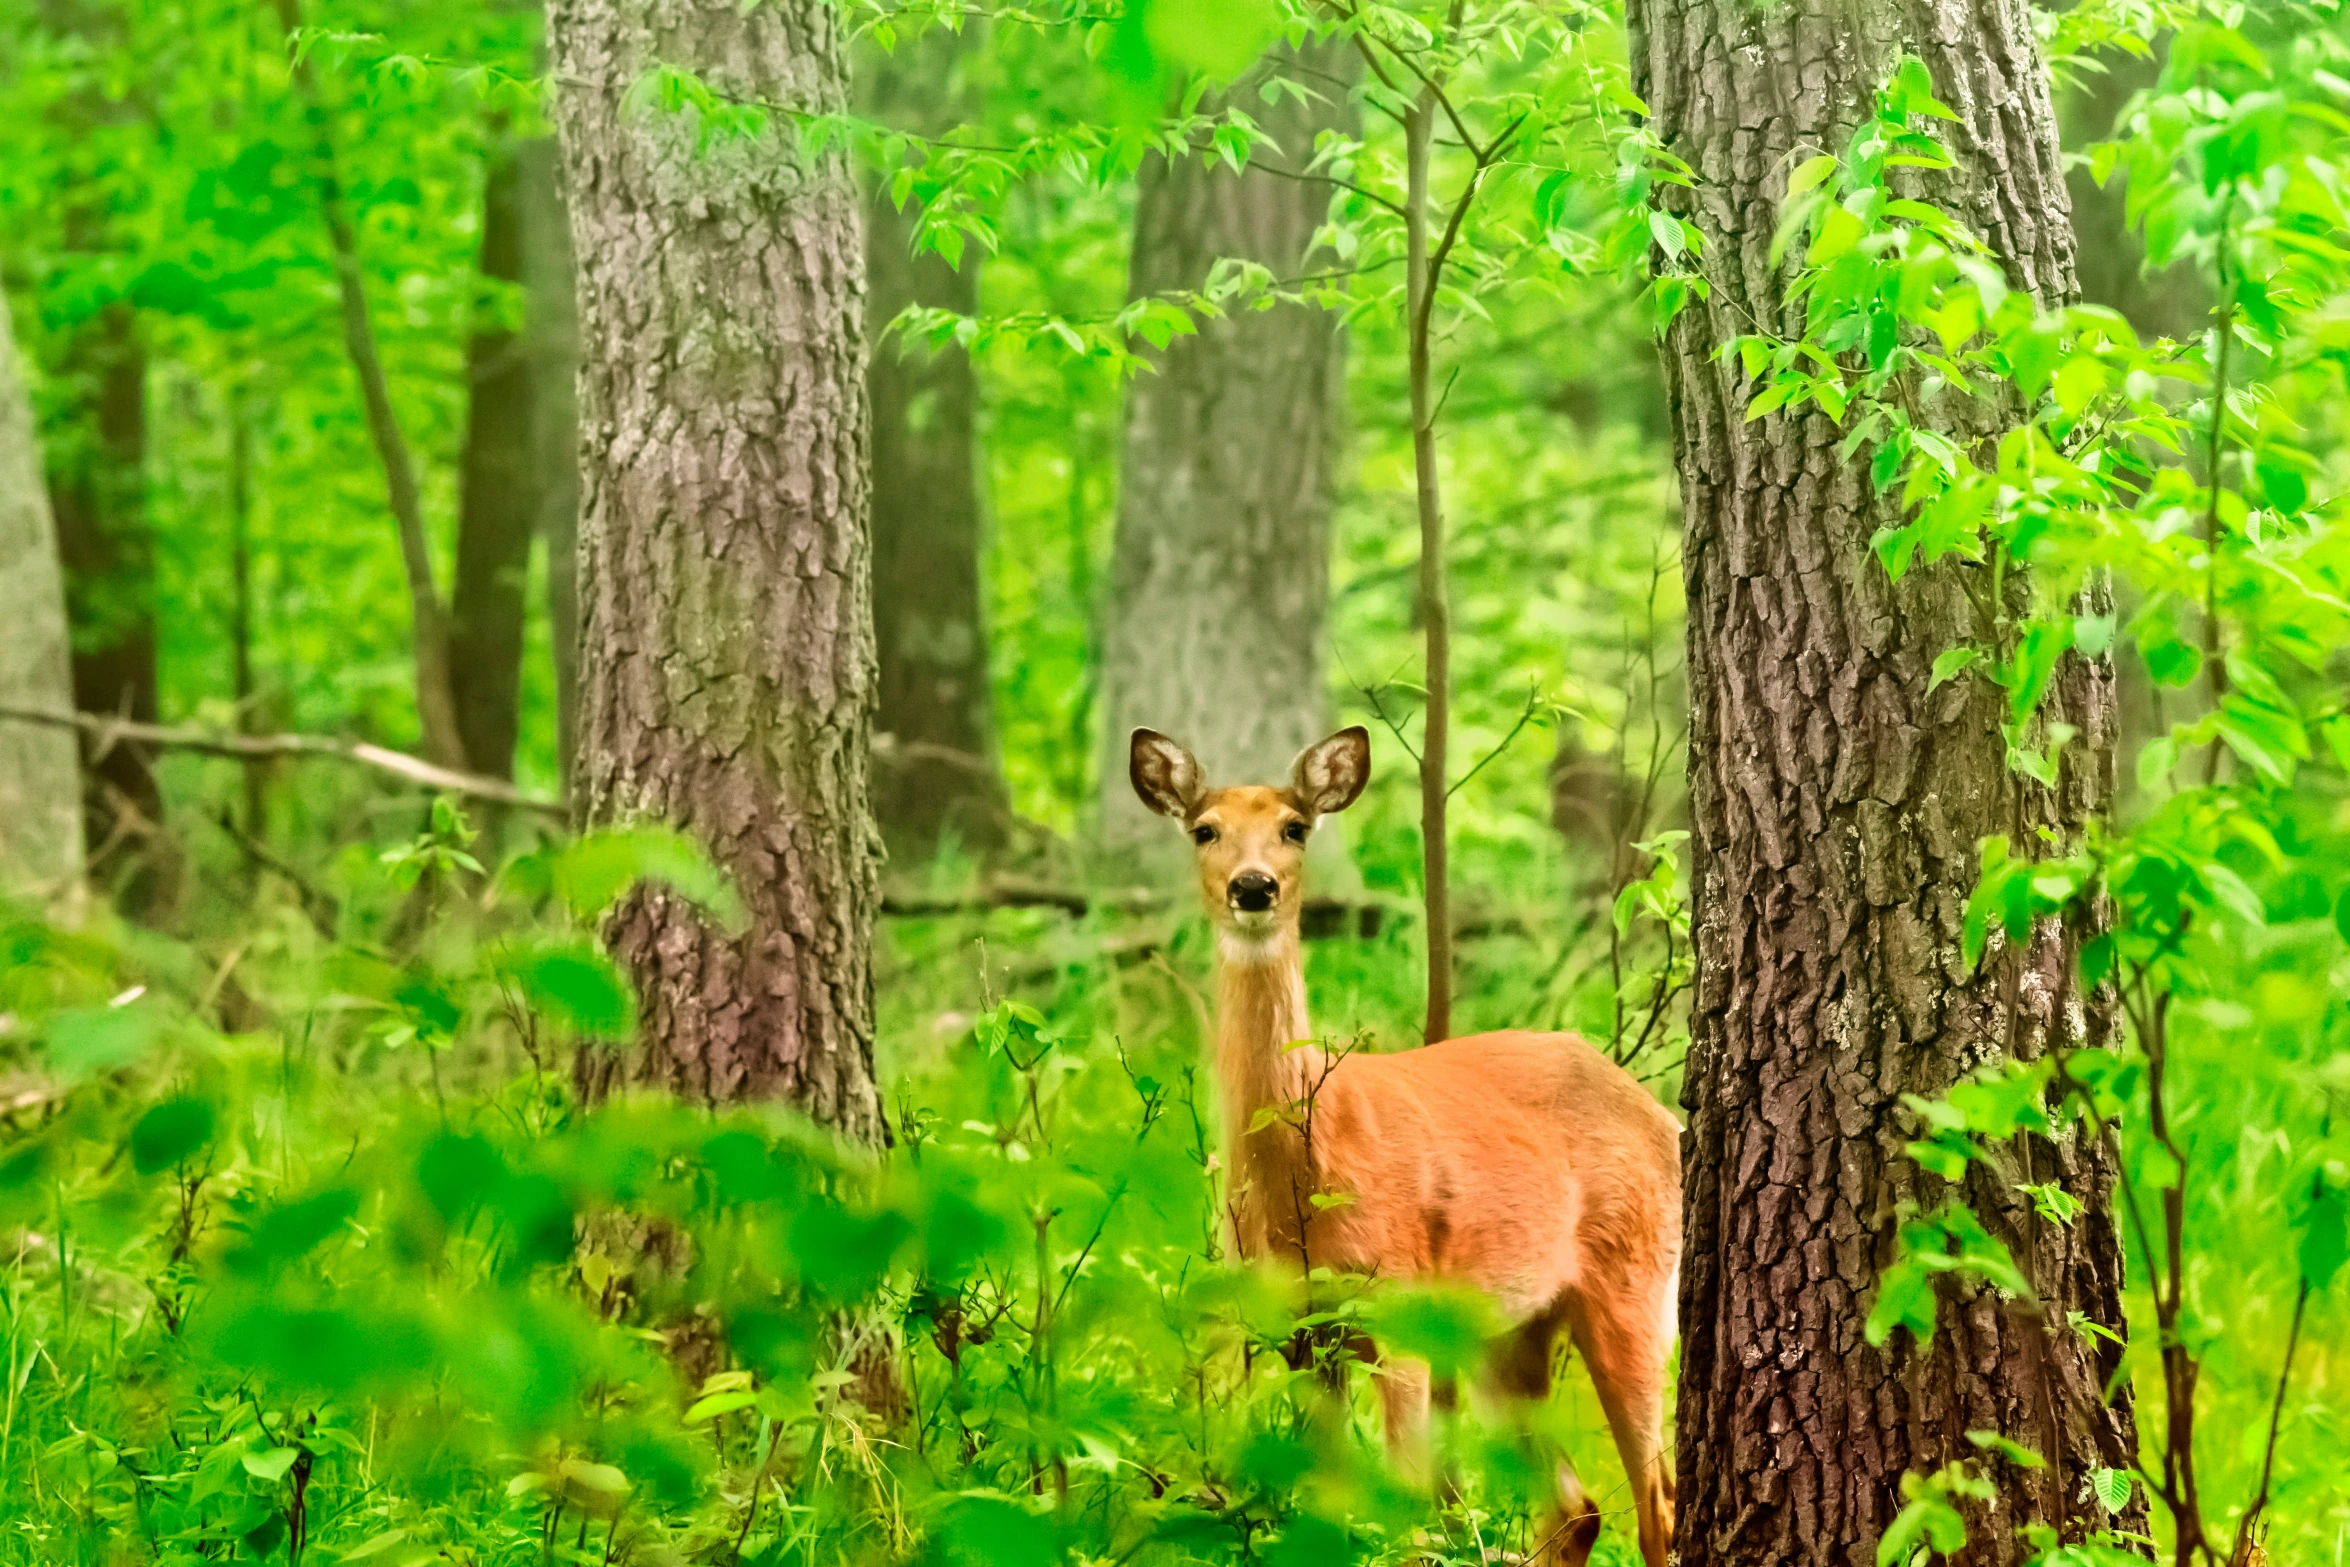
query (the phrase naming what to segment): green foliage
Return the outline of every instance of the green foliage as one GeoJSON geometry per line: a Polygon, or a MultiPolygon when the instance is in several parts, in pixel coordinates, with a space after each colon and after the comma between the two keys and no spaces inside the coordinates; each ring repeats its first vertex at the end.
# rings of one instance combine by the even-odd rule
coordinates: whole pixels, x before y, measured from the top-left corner
{"type": "MultiPolygon", "coordinates": [[[[29,915],[0,928],[0,1333],[0,1561],[355,1560],[1469,1561],[1524,1538],[1544,1490],[1519,1438],[1470,1409],[1437,1433],[1460,1495],[1441,1508],[1382,1462],[1350,1323],[1461,1368],[1498,1325],[1473,1297],[1233,1268],[1192,1008],[1208,957],[1192,927],[1027,909],[896,925],[884,939],[880,1056],[898,1140],[883,1158],[776,1114],[575,1098],[571,1054],[626,1045],[635,999],[595,935],[629,897],[680,897],[738,929],[742,902],[687,838],[650,823],[574,841],[383,795],[317,763],[264,780],[269,870],[212,821],[241,783],[232,764],[176,756],[158,764],[190,873],[159,934],[91,910],[72,930],[29,915]]],[[[2339,1551],[2350,1152],[2340,1125],[2350,719],[2339,683],[2350,602],[2341,542],[2345,44],[2323,14],[2117,3],[2040,15],[2047,52],[2072,80],[2146,61],[2108,140],[2071,151],[2126,194],[2149,264],[2198,270],[2216,307],[2209,332],[2172,342],[2104,305],[2032,300],[1940,197],[1955,140],[1928,72],[1902,60],[1845,141],[1793,163],[1776,242],[1800,311],[1721,347],[1761,427],[1839,443],[1874,498],[1878,563],[1903,592],[1956,585],[1969,623],[1926,673],[1936,699],[2004,733],[2014,790],[2079,787],[2083,743],[2045,712],[2058,682],[2120,672],[2124,800],[2078,842],[2017,828],[1985,842],[1950,972],[2000,968],[2071,933],[2081,964],[2048,1048],[1909,1095],[1917,1193],[1892,1219],[1865,1336],[1892,1354],[1929,1353],[1944,1299],[2047,1313],[1980,1201],[2050,1226],[2117,1225],[2129,1253],[2129,1323],[2048,1322],[2112,1349],[2148,1414],[2186,1393],[2204,1495],[2264,1513],[2274,1560],[2339,1551]],[[2016,1152],[2096,1138],[2118,1147],[2124,1187],[2101,1212],[2016,1152]]],[[[967,346],[982,375],[993,535],[985,567],[1004,768],[1018,813],[1074,841],[1096,796],[1092,653],[1119,453],[1119,384],[1204,321],[1289,301],[1346,315],[1354,430],[1333,572],[1333,702],[1407,734],[1418,702],[1398,217],[1408,73],[1356,87],[1361,133],[1274,147],[1260,110],[1333,84],[1287,68],[1243,78],[1266,37],[1352,43],[1442,78],[1468,129],[1439,143],[1437,190],[1474,193],[1438,299],[1462,711],[1454,844],[1469,918],[1461,1009],[1473,1022],[1578,1026],[1672,1092],[1692,960],[1689,854],[1674,823],[1684,711],[1666,400],[1646,351],[1732,248],[1650,200],[1696,177],[1647,128],[1615,7],[854,4],[843,22],[874,49],[969,26],[979,108],[944,136],[731,95],[704,60],[617,85],[633,115],[688,117],[713,157],[783,134],[845,149],[942,258],[985,268],[977,313],[908,312],[897,338],[967,346]],[[1295,270],[1228,262],[1161,296],[1126,294],[1135,179],[1159,156],[1327,182],[1327,224],[1295,270]]],[[[119,6],[81,36],[22,6],[0,18],[0,100],[21,145],[0,176],[1,241],[54,455],[86,456],[75,335],[128,310],[150,355],[148,460],[167,717],[412,738],[405,594],[342,342],[310,162],[314,131],[265,8],[119,6]],[[235,432],[250,442],[256,695],[229,701],[235,432]]],[[[317,69],[399,413],[418,451],[435,550],[450,553],[471,327],[520,319],[514,288],[478,274],[483,176],[493,148],[540,130],[537,24],[529,11],[332,0],[290,41],[317,69]]],[[[1312,951],[1315,1002],[1379,1048],[1409,1041],[1418,934],[1395,920],[1312,951]]],[[[2015,1434],[1972,1432],[1977,1455],[1910,1482],[1881,1563],[1958,1550],[1987,1487],[2028,1484],[2015,1434]]],[[[1387,754],[1347,828],[1370,894],[1401,902],[1419,876],[1409,758],[1387,754]]],[[[2158,1533],[2181,1530],[2169,1441],[2071,1481],[2115,1520],[2149,1496],[2158,1533]]],[[[537,791],[557,781],[547,618],[533,610],[520,772],[537,791]]],[[[1606,1495],[1604,1423],[1578,1384],[1541,1416],[1606,1495]]],[[[2038,1532],[2033,1561],[2108,1567],[2132,1542],[2038,1532]]]]}

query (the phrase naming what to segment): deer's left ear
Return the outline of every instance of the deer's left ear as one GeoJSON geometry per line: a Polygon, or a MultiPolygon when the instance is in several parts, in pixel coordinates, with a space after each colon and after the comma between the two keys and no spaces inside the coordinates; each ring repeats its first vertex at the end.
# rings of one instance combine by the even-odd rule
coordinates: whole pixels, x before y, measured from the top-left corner
{"type": "Polygon", "coordinates": [[[1367,729],[1353,725],[1303,750],[1293,764],[1292,791],[1304,809],[1317,816],[1343,810],[1357,799],[1367,783],[1370,766],[1370,749],[1367,729]]]}

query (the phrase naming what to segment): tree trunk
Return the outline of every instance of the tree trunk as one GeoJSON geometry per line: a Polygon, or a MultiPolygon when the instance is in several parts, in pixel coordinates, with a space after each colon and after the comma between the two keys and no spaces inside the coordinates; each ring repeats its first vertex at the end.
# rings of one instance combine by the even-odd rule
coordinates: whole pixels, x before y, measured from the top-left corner
{"type": "MultiPolygon", "coordinates": [[[[978,386],[971,359],[958,345],[924,356],[883,337],[883,329],[909,303],[972,314],[979,304],[976,249],[958,272],[935,254],[911,255],[916,213],[893,206],[884,180],[877,180],[867,210],[866,244],[869,308],[875,630],[880,663],[879,724],[889,742],[879,758],[875,809],[895,852],[926,858],[948,834],[967,848],[984,850],[1001,845],[1009,817],[995,751],[992,693],[980,571],[984,516],[977,434],[978,386]]],[[[863,112],[895,128],[936,135],[962,118],[958,67],[976,35],[932,32],[888,57],[876,51],[859,63],[863,112]]]]}
{"type": "Polygon", "coordinates": [[[2111,1220],[2112,1150],[2079,1140],[2022,1149],[2016,1179],[2058,1181],[2088,1206],[2072,1229],[2042,1223],[2005,1183],[1971,1179],[1962,1193],[2033,1279],[2046,1319],[1985,1289],[1949,1288],[1933,1345],[1868,1348],[1861,1332],[1904,1198],[1936,1207],[1950,1191],[1902,1156],[1914,1127],[1898,1096],[1939,1093],[1980,1062],[2045,1050],[2052,1026],[2096,1042],[2112,1034],[2111,998],[2078,994],[2071,941],[2055,931],[1968,974],[1956,958],[1982,835],[2076,834],[2112,793],[2111,664],[2069,659],[2049,714],[2080,729],[2053,794],[2006,773],[1998,691],[1963,678],[1929,694],[1931,660],[1972,637],[1956,566],[1923,570],[1894,586],[1866,546],[1886,511],[1823,417],[1743,422],[1748,389],[1713,350],[1754,320],[1794,335],[1802,314],[1786,297],[1799,257],[1773,267],[1768,250],[1787,173],[1808,149],[1837,148],[1903,50],[1920,55],[1959,122],[1944,129],[1960,168],[1920,183],[1994,245],[2015,283],[2049,305],[2073,294],[2073,241],[2047,82],[2022,0],[1870,0],[1859,9],[1813,0],[1767,9],[1725,0],[1638,0],[1631,13],[1633,72],[1664,145],[1694,165],[1698,186],[1666,198],[1706,231],[1714,297],[1681,316],[1665,345],[1685,526],[1696,994],[1685,1083],[1685,1246],[1679,1398],[1680,1560],[1694,1564],[1865,1564],[1901,1505],[1900,1476],[1980,1456],[1965,1433],[1994,1430],[2046,1455],[2047,1470],[2002,1472],[1999,1501],[1974,1511],[1967,1562],[2018,1561],[2017,1524],[2045,1518],[2073,1536],[2106,1520],[2084,1493],[2084,1470],[2135,1462],[2129,1401],[2100,1399],[2113,1356],[2067,1326],[2068,1311],[2119,1331],[2122,1263],[2111,1220]]]}
{"type": "MultiPolygon", "coordinates": [[[[1331,507],[1343,420],[1344,334],[1335,314],[1288,304],[1202,324],[1196,337],[1180,338],[1130,385],[1103,654],[1105,734],[1100,789],[1104,846],[1122,854],[1160,857],[1181,845],[1125,786],[1127,738],[1133,727],[1151,727],[1182,740],[1217,783],[1281,781],[1296,753],[1333,727],[1323,665],[1331,507]]],[[[1130,265],[1130,296],[1201,286],[1218,257],[1258,260],[1283,279],[1307,272],[1311,238],[1328,213],[1326,185],[1254,171],[1241,176],[1192,156],[1175,165],[1154,157],[1143,172],[1130,265]]],[[[1351,125],[1342,89],[1309,77],[1333,102],[1260,104],[1251,75],[1232,90],[1279,146],[1265,161],[1297,171],[1310,162],[1317,130],[1351,125]]],[[[1355,57],[1343,46],[1315,46],[1307,63],[1343,79],[1355,57]]]]}
{"type": "MultiPolygon", "coordinates": [[[[154,544],[146,494],[146,355],[136,311],[128,299],[115,297],[54,335],[46,366],[54,386],[62,389],[45,438],[49,503],[66,586],[75,704],[150,722],[159,714],[154,544]]],[[[43,0],[42,23],[67,49],[83,78],[52,107],[51,119],[69,138],[71,165],[60,172],[69,197],[62,215],[63,238],[74,265],[109,268],[100,298],[119,293],[108,259],[121,245],[114,218],[122,177],[114,138],[141,112],[135,100],[108,91],[91,63],[125,47],[127,15],[113,0],[43,0]]],[[[115,840],[131,868],[116,888],[125,908],[150,916],[174,902],[178,858],[171,845],[140,830],[163,819],[163,803],[148,751],[120,744],[84,752],[88,833],[97,841],[115,840]]]]}
{"type": "MultiPolygon", "coordinates": [[[[29,398],[22,378],[5,295],[0,295],[0,622],[10,629],[0,640],[0,703],[63,711],[74,702],[63,580],[29,398]]],[[[80,779],[76,743],[68,730],[0,722],[0,892],[55,889],[79,876],[83,861],[80,779]]]]}
{"type": "MultiPolygon", "coordinates": [[[[50,444],[49,490],[75,634],[72,662],[75,704],[81,708],[151,722],[159,716],[154,548],[146,501],[145,353],[133,307],[119,301],[69,332],[58,377],[69,387],[68,413],[50,444]]],[[[123,802],[151,821],[161,821],[162,802],[146,751],[123,744],[91,757],[89,768],[96,791],[90,828],[106,832],[123,802]]]]}
{"type": "MultiPolygon", "coordinates": [[[[664,817],[697,834],[738,884],[748,928],[729,936],[670,894],[642,891],[610,923],[609,941],[638,977],[643,1032],[634,1076],[708,1102],[778,1095],[864,1140],[885,1135],[873,1070],[871,928],[877,905],[879,845],[867,798],[874,687],[862,351],[863,283],[856,189],[837,150],[811,157],[783,115],[748,141],[701,142],[693,117],[624,114],[622,95],[657,60],[703,71],[721,94],[835,113],[847,104],[840,13],[818,0],[553,0],[551,43],[579,279],[583,477],[580,805],[591,824],[664,817]]],[[[619,1061],[582,1056],[583,1085],[591,1095],[611,1085],[619,1061]]]]}
{"type": "MultiPolygon", "coordinates": [[[[527,574],[536,517],[533,397],[535,381],[521,335],[478,307],[467,345],[468,424],[461,462],[456,567],[449,632],[452,694],[466,758],[473,772],[510,779],[517,736],[527,574]]],[[[482,278],[516,284],[522,278],[520,168],[514,148],[501,137],[485,179],[479,272],[482,278]]]]}
{"type": "Polygon", "coordinates": [[[562,191],[561,150],[552,136],[525,140],[515,151],[519,180],[525,348],[531,381],[531,466],[536,503],[536,525],[546,548],[546,596],[557,704],[558,761],[566,793],[572,788],[577,733],[579,636],[577,523],[580,492],[577,383],[579,352],[574,263],[568,217],[562,191]]]}

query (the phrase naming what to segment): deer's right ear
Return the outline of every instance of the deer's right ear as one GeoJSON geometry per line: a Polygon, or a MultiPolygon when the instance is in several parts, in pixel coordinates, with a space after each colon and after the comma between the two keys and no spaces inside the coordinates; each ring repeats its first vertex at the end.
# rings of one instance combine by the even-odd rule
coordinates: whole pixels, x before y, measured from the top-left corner
{"type": "Polygon", "coordinates": [[[1140,800],[1154,812],[1180,820],[1187,819],[1203,795],[1203,779],[1198,763],[1184,747],[1151,729],[1137,728],[1130,739],[1130,781],[1140,800]]]}

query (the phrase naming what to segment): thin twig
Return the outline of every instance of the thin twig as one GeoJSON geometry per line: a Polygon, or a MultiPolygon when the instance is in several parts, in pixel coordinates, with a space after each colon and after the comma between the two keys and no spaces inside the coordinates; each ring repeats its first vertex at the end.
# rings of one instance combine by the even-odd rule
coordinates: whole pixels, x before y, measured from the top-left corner
{"type": "Polygon", "coordinates": [[[1525,704],[1515,724],[1497,745],[1491,749],[1447,789],[1447,799],[1454,795],[1490,763],[1506,751],[1534,717],[1540,706],[1539,687],[1530,686],[1525,704]]]}

